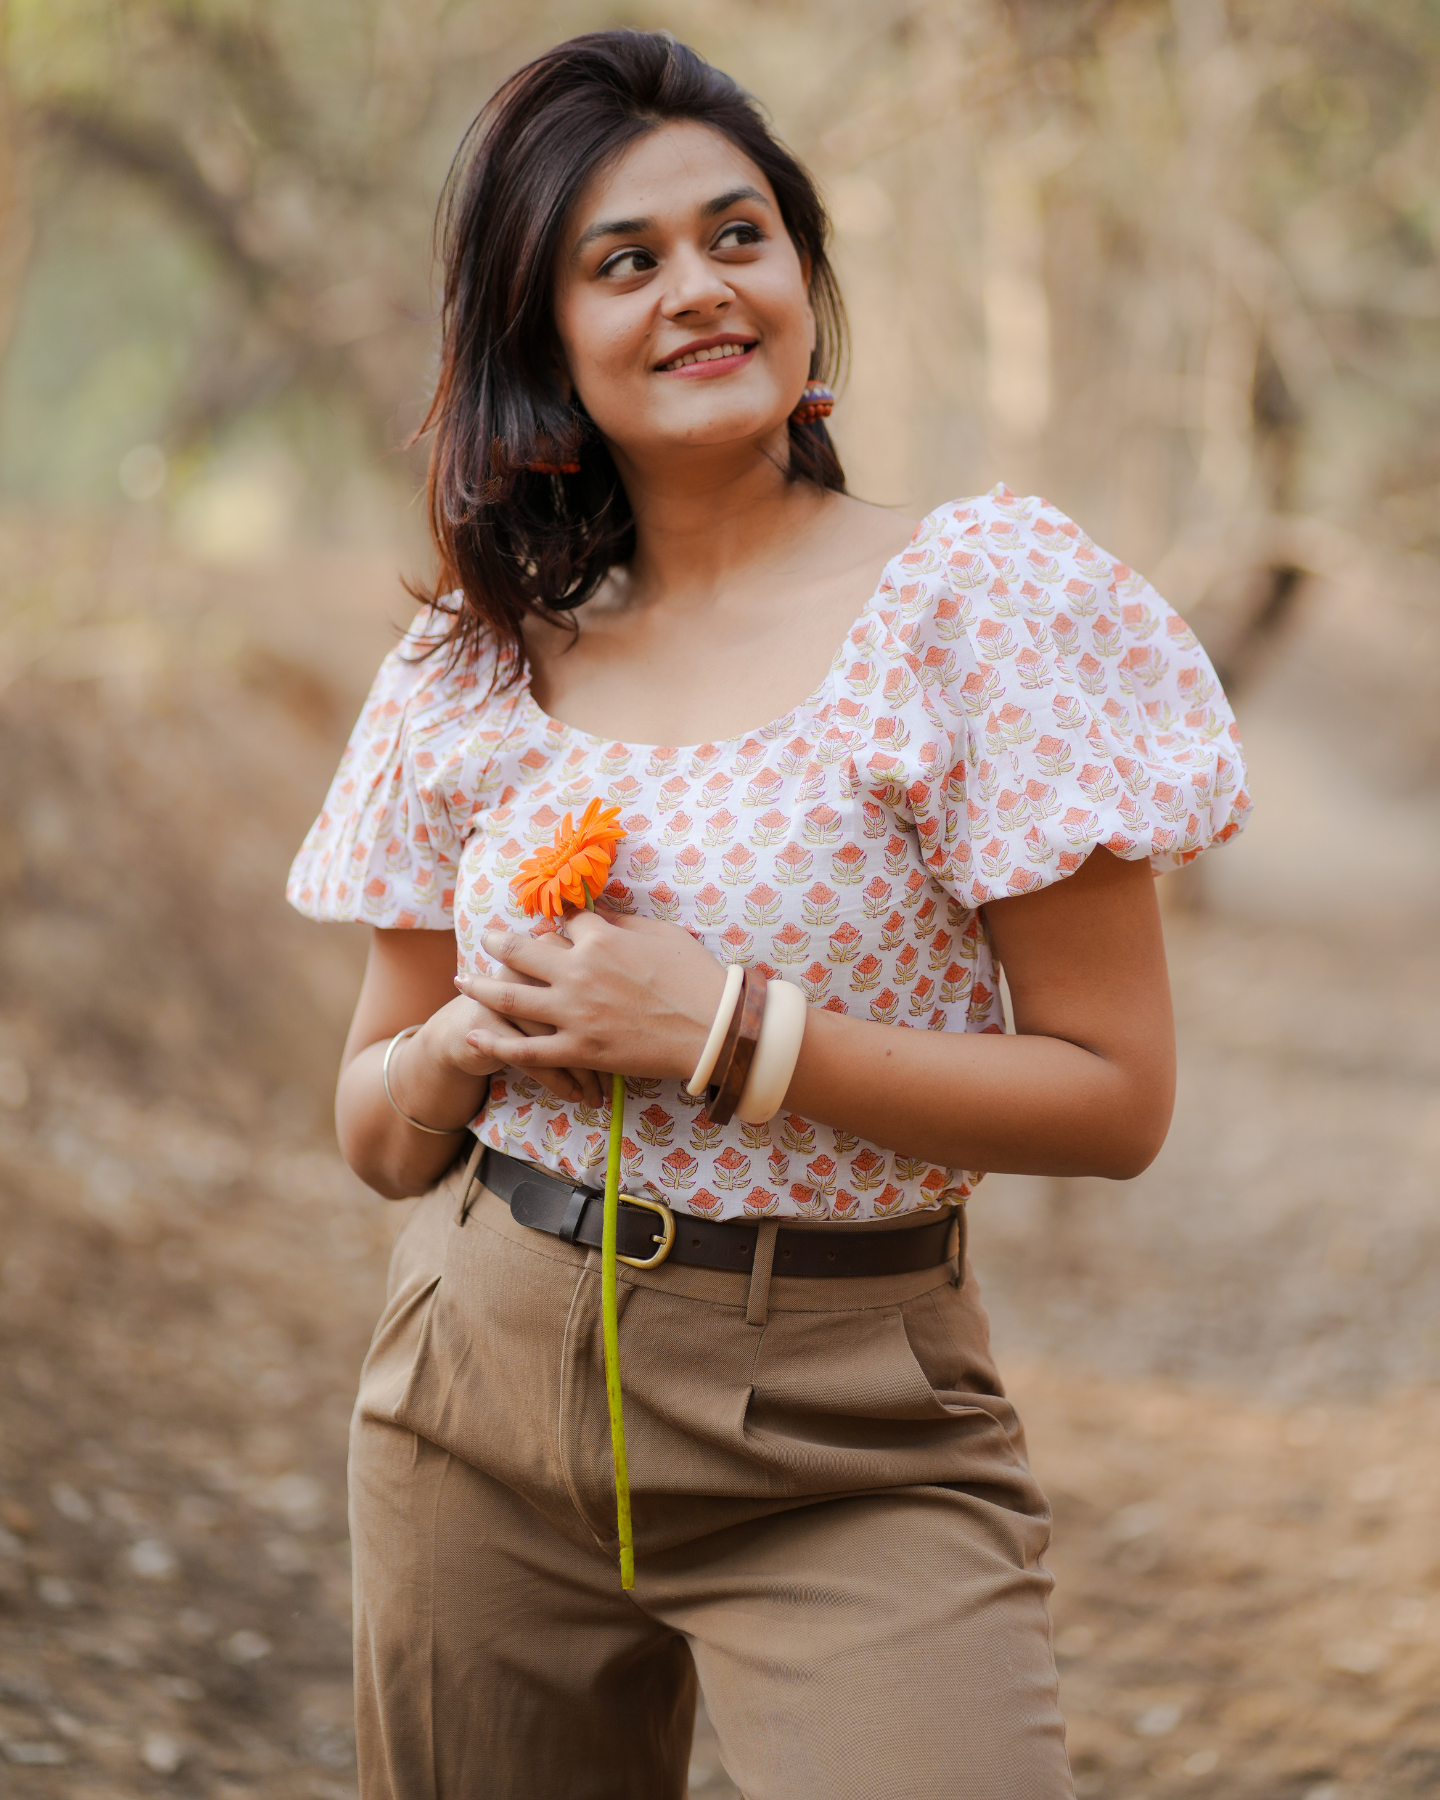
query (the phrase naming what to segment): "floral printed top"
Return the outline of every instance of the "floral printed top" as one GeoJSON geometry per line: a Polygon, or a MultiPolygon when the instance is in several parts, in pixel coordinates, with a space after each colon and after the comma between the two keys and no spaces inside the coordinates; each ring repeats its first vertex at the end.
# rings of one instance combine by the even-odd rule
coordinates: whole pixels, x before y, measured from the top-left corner
{"type": "MultiPolygon", "coordinates": [[[[995,969],[979,908],[989,900],[1032,892],[1073,872],[1095,846],[1169,870],[1239,831],[1250,808],[1236,726],[1209,662],[1188,627],[1139,576],[1101,551],[1052,505],[1000,488],[935,510],[888,568],[815,692],[785,716],[731,741],[676,747],[609,742],[545,716],[523,679],[492,692],[493,656],[449,672],[403,645],[387,657],[289,880],[289,900],[310,918],[456,931],[461,966],[487,967],[478,936],[489,926],[530,928],[509,887],[521,860],[594,795],[621,806],[625,830],[605,897],[611,906],[681,923],[723,961],[748,963],[798,984],[811,1005],[919,1030],[1002,1031],[995,969]]],[[[763,1125],[712,1126],[678,1081],[630,1080],[623,1151],[626,1189],[717,1220],[776,1215],[862,1221],[967,1198],[981,1175],[932,1165],[788,1112],[763,1125]]],[[[590,1185],[603,1183],[609,1106],[566,1105],[513,1069],[496,1075],[474,1128],[488,1144],[590,1185]]]]}

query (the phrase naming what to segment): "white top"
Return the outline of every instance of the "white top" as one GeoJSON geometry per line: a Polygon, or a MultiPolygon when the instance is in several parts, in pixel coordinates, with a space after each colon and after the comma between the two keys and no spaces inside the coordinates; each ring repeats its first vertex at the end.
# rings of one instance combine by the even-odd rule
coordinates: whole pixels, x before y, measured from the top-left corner
{"type": "MultiPolygon", "coordinates": [[[[1002,1031],[995,972],[979,908],[988,900],[1033,891],[1074,871],[1095,846],[1169,870],[1240,830],[1250,806],[1236,725],[1209,662],[1187,626],[1140,577],[1105,554],[1053,506],[1000,488],[935,510],[887,568],[814,693],[782,718],[725,742],[676,747],[611,742],[545,716],[523,678],[493,692],[494,651],[449,673],[407,641],[385,659],[325,803],[293,866],[287,896],[309,918],[456,931],[461,967],[486,969],[478,935],[489,926],[531,928],[509,887],[520,862],[593,796],[624,808],[607,903],[683,924],[722,961],[750,963],[798,984],[811,1005],[919,1030],[1002,1031]]],[[[863,1221],[967,1198],[981,1177],[874,1146],[852,1133],[784,1113],[763,1125],[710,1126],[681,1080],[628,1082],[623,1185],[707,1218],[808,1217],[863,1221]]],[[[488,1144],[590,1185],[603,1182],[609,1106],[567,1105],[511,1069],[496,1075],[474,1128],[488,1144]]]]}

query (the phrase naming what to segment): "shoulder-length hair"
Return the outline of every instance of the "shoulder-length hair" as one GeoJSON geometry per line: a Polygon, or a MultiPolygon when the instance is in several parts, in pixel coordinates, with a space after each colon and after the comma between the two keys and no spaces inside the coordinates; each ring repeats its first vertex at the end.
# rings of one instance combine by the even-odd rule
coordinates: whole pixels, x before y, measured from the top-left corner
{"type": "MultiPolygon", "coordinates": [[[[444,272],[440,366],[434,397],[416,439],[433,430],[428,486],[429,520],[439,566],[433,585],[413,584],[414,595],[452,617],[437,640],[457,660],[490,643],[498,651],[497,676],[509,680],[525,667],[523,620],[530,613],[566,614],[592,596],[610,568],[633,557],[636,536],[630,502],[603,440],[577,401],[567,400],[560,386],[552,300],[555,260],[567,214],[590,177],[645,133],[672,121],[698,121],[724,134],[766,175],[792,241],[809,265],[809,297],[819,328],[809,376],[834,381],[845,343],[844,307],[826,251],[829,222],[813,178],[770,130],[757,105],[733,80],[665,33],[617,30],[579,36],[549,51],[505,81],[469,128],[446,180],[437,227],[444,272]]],[[[787,476],[844,492],[844,473],[823,421],[801,424],[791,419],[787,476]]]]}

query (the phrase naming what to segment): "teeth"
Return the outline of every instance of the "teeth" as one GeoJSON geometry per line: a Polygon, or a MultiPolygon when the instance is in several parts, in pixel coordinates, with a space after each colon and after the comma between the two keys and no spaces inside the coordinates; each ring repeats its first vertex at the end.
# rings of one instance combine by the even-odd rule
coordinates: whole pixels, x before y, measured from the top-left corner
{"type": "Polygon", "coordinates": [[[710,361],[743,354],[750,346],[738,343],[713,346],[709,349],[688,353],[663,366],[665,370],[678,369],[695,363],[710,361]]]}

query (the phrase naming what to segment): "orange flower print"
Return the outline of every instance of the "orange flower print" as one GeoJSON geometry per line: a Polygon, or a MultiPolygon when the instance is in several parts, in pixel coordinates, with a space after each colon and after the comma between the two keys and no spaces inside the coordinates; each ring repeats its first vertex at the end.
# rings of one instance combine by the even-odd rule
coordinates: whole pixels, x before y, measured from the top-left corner
{"type": "Polygon", "coordinates": [[[562,919],[567,907],[584,908],[602,894],[614,856],[614,844],[626,834],[618,822],[620,807],[604,808],[598,799],[591,799],[577,827],[567,811],[555,831],[553,844],[522,862],[511,884],[524,911],[532,917],[538,913],[550,919],[562,919]]]}

